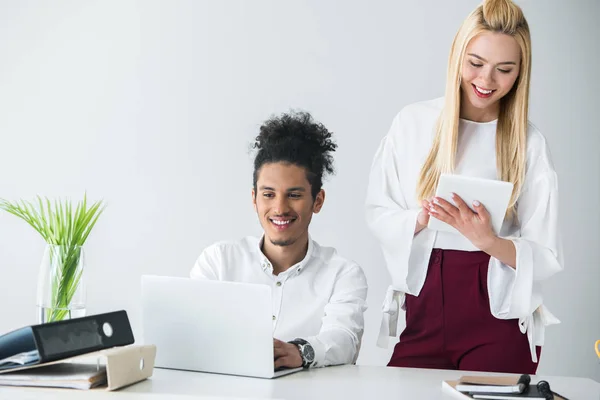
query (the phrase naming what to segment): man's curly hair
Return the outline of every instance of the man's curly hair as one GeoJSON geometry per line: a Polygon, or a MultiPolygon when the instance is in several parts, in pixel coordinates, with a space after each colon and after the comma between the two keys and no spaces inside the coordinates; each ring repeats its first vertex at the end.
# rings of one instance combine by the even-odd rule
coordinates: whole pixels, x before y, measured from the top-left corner
{"type": "Polygon", "coordinates": [[[277,117],[273,117],[264,122],[256,139],[253,147],[258,150],[254,163],[253,185],[256,193],[258,174],[263,165],[269,163],[283,162],[303,167],[306,171],[306,175],[311,187],[311,193],[314,199],[321,189],[323,176],[327,173],[334,174],[332,151],[336,150],[337,146],[332,139],[332,133],[325,128],[321,123],[315,122],[309,112],[289,112],[277,117]]]}

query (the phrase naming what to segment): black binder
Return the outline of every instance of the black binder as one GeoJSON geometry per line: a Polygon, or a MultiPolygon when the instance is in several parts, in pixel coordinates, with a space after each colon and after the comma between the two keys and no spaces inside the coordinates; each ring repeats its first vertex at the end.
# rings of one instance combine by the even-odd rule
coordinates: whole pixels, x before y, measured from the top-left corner
{"type": "Polygon", "coordinates": [[[117,346],[129,345],[134,343],[134,337],[126,311],[118,311],[61,321],[24,327],[0,336],[0,371],[18,367],[34,365],[68,358],[117,346]],[[15,361],[5,361],[11,358],[15,361]]]}

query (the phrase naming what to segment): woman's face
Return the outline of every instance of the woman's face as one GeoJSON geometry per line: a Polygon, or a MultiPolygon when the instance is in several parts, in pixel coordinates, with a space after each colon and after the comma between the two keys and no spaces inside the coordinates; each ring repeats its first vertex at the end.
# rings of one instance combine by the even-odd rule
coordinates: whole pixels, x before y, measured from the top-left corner
{"type": "Polygon", "coordinates": [[[478,115],[495,114],[493,118],[497,118],[497,114],[499,107],[499,100],[510,91],[519,75],[521,59],[519,45],[513,37],[507,34],[491,32],[484,32],[473,38],[468,45],[463,62],[462,71],[461,89],[463,93],[463,104],[470,114],[478,115]]]}

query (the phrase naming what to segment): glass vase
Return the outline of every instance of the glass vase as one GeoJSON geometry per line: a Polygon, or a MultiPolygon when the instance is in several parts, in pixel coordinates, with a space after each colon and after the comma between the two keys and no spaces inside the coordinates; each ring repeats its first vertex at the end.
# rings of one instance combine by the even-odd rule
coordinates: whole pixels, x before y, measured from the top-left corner
{"type": "Polygon", "coordinates": [[[86,308],[85,265],[85,253],[82,247],[75,245],[61,245],[47,244],[45,248],[39,271],[37,293],[38,323],[41,324],[86,316],[86,308]]]}

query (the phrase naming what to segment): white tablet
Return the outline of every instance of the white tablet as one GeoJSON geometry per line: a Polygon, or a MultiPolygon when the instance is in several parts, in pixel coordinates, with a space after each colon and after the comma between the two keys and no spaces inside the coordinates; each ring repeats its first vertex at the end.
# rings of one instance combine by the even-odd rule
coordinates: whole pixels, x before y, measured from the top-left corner
{"type": "MultiPolygon", "coordinates": [[[[487,210],[490,213],[493,230],[497,236],[501,229],[513,189],[513,184],[505,181],[477,178],[458,175],[442,174],[440,178],[436,192],[436,196],[444,199],[454,205],[456,205],[451,196],[453,192],[462,198],[471,209],[473,209],[472,203],[476,200],[480,202],[487,210]]],[[[428,228],[435,230],[459,233],[456,229],[449,225],[431,216],[429,220],[428,228]]]]}

